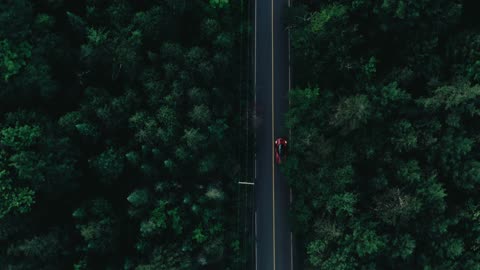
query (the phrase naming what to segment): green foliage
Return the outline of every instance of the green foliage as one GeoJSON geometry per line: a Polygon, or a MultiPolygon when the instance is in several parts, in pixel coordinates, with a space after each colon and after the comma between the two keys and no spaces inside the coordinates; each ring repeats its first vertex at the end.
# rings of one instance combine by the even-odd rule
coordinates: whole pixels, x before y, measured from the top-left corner
{"type": "Polygon", "coordinates": [[[0,54],[1,58],[0,65],[0,71],[3,76],[2,77],[5,82],[8,82],[11,77],[19,73],[21,69],[27,65],[27,61],[31,56],[31,52],[32,48],[30,44],[26,42],[23,42],[18,45],[12,45],[9,41],[4,39],[0,41],[0,54]]]}
{"type": "Polygon", "coordinates": [[[211,136],[217,140],[224,140],[225,138],[225,134],[229,127],[224,119],[217,119],[212,125],[208,126],[208,130],[211,136]]]}
{"type": "Polygon", "coordinates": [[[375,211],[378,216],[382,221],[386,223],[394,226],[400,223],[404,224],[409,221],[415,218],[415,215],[420,211],[421,207],[420,201],[415,197],[411,195],[405,194],[397,188],[395,188],[388,191],[384,194],[379,196],[376,200],[376,204],[375,211]]]}
{"type": "Polygon", "coordinates": [[[229,4],[229,0],[210,0],[210,3],[213,7],[218,8],[222,8],[229,4]]]}
{"type": "Polygon", "coordinates": [[[68,11],[66,12],[68,20],[75,32],[79,33],[80,35],[84,35],[86,25],[84,20],[80,17],[71,12],[68,11]]]}
{"type": "Polygon", "coordinates": [[[350,132],[358,128],[367,122],[370,115],[371,106],[367,96],[365,95],[356,95],[358,96],[349,97],[339,103],[337,107],[336,111],[332,118],[331,123],[335,126],[342,128],[344,132],[350,132]]]}
{"type": "Polygon", "coordinates": [[[170,210],[167,212],[169,217],[171,218],[172,225],[171,225],[175,234],[179,235],[183,232],[183,228],[182,219],[180,215],[179,210],[178,208],[173,208],[175,209],[170,210]]]}
{"type": "Polygon", "coordinates": [[[15,187],[14,182],[7,175],[7,171],[3,170],[4,171],[0,171],[0,185],[1,195],[0,195],[2,199],[0,205],[0,218],[2,218],[6,215],[11,212],[27,213],[35,202],[35,192],[28,188],[15,187]]]}
{"type": "Polygon", "coordinates": [[[363,257],[377,253],[379,254],[381,250],[385,247],[386,243],[384,237],[378,236],[374,230],[362,228],[360,229],[354,229],[353,234],[346,237],[346,241],[349,242],[354,243],[354,249],[356,253],[359,257],[363,257]]]}
{"type": "Polygon", "coordinates": [[[116,151],[114,149],[110,148],[91,161],[91,165],[97,172],[100,176],[108,180],[114,180],[118,178],[122,174],[124,167],[124,160],[122,155],[116,151]]]}
{"type": "Polygon", "coordinates": [[[345,16],[347,12],[347,8],[343,5],[334,3],[336,4],[329,5],[323,8],[318,12],[313,12],[311,15],[311,31],[315,33],[316,32],[320,32],[325,31],[324,27],[325,28],[329,22],[335,22],[341,19],[345,16]]]}
{"type": "Polygon", "coordinates": [[[440,109],[450,110],[455,109],[461,105],[463,105],[458,109],[464,110],[472,114],[478,114],[478,111],[467,104],[466,103],[472,102],[480,93],[480,85],[471,86],[467,84],[463,84],[458,86],[443,86],[438,88],[433,91],[432,97],[419,100],[419,103],[424,106],[428,110],[432,110],[436,111],[440,109]]]}
{"type": "Polygon", "coordinates": [[[346,193],[344,194],[336,195],[332,196],[328,202],[326,208],[327,210],[331,212],[335,212],[337,216],[345,215],[349,216],[353,215],[354,210],[354,206],[357,201],[356,197],[354,194],[350,193],[346,193]]]}
{"type": "Polygon", "coordinates": [[[212,37],[220,31],[220,26],[217,20],[216,20],[212,18],[206,18],[202,23],[202,33],[204,33],[207,37],[211,38],[212,37]]]}
{"type": "Polygon", "coordinates": [[[99,136],[99,132],[98,131],[93,125],[86,123],[82,123],[75,125],[75,126],[77,130],[81,135],[86,137],[95,138],[99,136]]]}
{"type": "Polygon", "coordinates": [[[7,252],[12,255],[21,255],[38,260],[43,260],[47,258],[55,258],[61,250],[64,243],[64,239],[61,235],[61,231],[53,231],[48,234],[44,235],[36,236],[30,239],[27,239],[21,242],[16,245],[12,245],[7,252]]]}
{"type": "Polygon", "coordinates": [[[71,2],[60,0],[50,0],[39,3],[25,0],[7,0],[0,4],[0,76],[0,268],[33,270],[42,269],[197,269],[227,266],[233,269],[241,267],[245,260],[237,258],[246,246],[233,247],[229,244],[238,239],[235,215],[239,202],[234,179],[243,177],[238,156],[230,154],[245,140],[244,124],[234,120],[237,116],[232,104],[250,102],[236,90],[241,88],[240,76],[231,76],[244,72],[240,57],[246,53],[244,29],[247,2],[166,0],[162,1],[92,1],[71,2]]]}
{"type": "Polygon", "coordinates": [[[112,211],[112,205],[107,201],[103,199],[96,199],[89,202],[84,206],[85,210],[89,215],[89,220],[78,220],[76,227],[86,245],[84,247],[85,251],[96,252],[100,254],[111,252],[118,248],[116,245],[116,221],[112,211]]]}
{"type": "Polygon", "coordinates": [[[41,135],[40,128],[37,126],[30,126],[26,125],[12,128],[6,128],[1,130],[0,135],[0,143],[4,146],[9,147],[13,150],[19,151],[20,150],[25,149],[32,146],[37,143],[41,135]]]}
{"type": "Polygon", "coordinates": [[[295,193],[292,209],[295,230],[305,241],[305,269],[475,269],[480,261],[478,254],[480,234],[477,216],[479,182],[478,167],[479,126],[476,120],[479,114],[479,26],[475,19],[473,2],[465,1],[398,0],[372,1],[363,0],[333,1],[296,1],[288,12],[287,26],[290,31],[292,68],[294,88],[290,92],[290,104],[286,123],[292,134],[288,161],[282,166],[295,193]]]}
{"type": "Polygon", "coordinates": [[[154,210],[152,211],[151,216],[148,220],[143,222],[141,225],[140,230],[142,235],[147,236],[151,235],[152,234],[157,234],[161,232],[167,228],[167,221],[166,208],[167,202],[163,201],[159,201],[158,204],[154,210]]]}
{"type": "Polygon", "coordinates": [[[215,39],[213,42],[213,43],[217,48],[222,49],[224,50],[233,48],[233,43],[234,41],[232,36],[226,33],[220,33],[215,39]]]}
{"type": "Polygon", "coordinates": [[[369,79],[373,78],[373,77],[377,71],[376,68],[376,61],[375,57],[370,57],[369,61],[368,62],[364,67],[364,72],[367,78],[369,79]]]}
{"type": "Polygon", "coordinates": [[[207,190],[207,192],[205,194],[206,197],[212,200],[216,200],[219,201],[223,200],[225,196],[223,191],[218,188],[214,187],[209,187],[207,190]]]}
{"type": "Polygon", "coordinates": [[[38,14],[36,18],[35,19],[35,26],[38,27],[39,30],[49,30],[54,26],[55,22],[55,18],[46,14],[38,14]]]}
{"type": "Polygon", "coordinates": [[[27,113],[17,113],[15,114],[10,114],[4,122],[7,126],[0,127],[0,145],[3,149],[0,152],[0,188],[2,191],[2,200],[0,208],[0,216],[4,216],[11,212],[28,213],[35,202],[37,193],[41,194],[55,185],[60,187],[75,175],[75,170],[72,166],[72,162],[71,158],[65,156],[69,146],[60,138],[56,138],[49,126],[41,127],[42,121],[37,121],[36,125],[22,124],[27,113]],[[65,148],[58,151],[55,149],[63,144],[65,148]],[[15,126],[8,126],[9,121],[16,122],[15,126]],[[54,138],[54,141],[50,141],[46,135],[54,138]],[[62,178],[58,176],[63,174],[68,174],[62,178]]]}
{"type": "Polygon", "coordinates": [[[211,115],[210,111],[208,107],[202,104],[202,105],[195,106],[191,112],[189,114],[192,120],[192,122],[202,124],[206,124],[210,121],[211,117],[211,115]]]}
{"type": "Polygon", "coordinates": [[[184,130],[184,134],[182,138],[190,149],[197,150],[202,144],[205,141],[206,137],[200,133],[199,129],[191,128],[189,129],[184,130]]]}
{"type": "Polygon", "coordinates": [[[206,237],[202,232],[203,231],[199,228],[198,228],[196,229],[195,229],[193,233],[194,233],[193,238],[197,243],[201,244],[206,241],[207,238],[206,237]]]}
{"type": "Polygon", "coordinates": [[[417,147],[417,137],[414,128],[411,123],[403,119],[402,121],[393,125],[392,128],[392,142],[396,151],[401,152],[413,150],[417,147]]]}
{"type": "Polygon", "coordinates": [[[130,194],[127,198],[127,199],[133,206],[138,207],[148,203],[149,199],[149,197],[148,190],[144,189],[140,189],[142,190],[136,190],[130,194]]]}
{"type": "Polygon", "coordinates": [[[186,270],[191,269],[192,266],[189,260],[187,255],[180,251],[178,247],[159,247],[154,250],[152,258],[148,264],[143,264],[136,267],[135,270],[168,270],[173,269],[186,270]]]}
{"type": "Polygon", "coordinates": [[[204,174],[209,173],[213,171],[217,165],[217,161],[216,161],[214,156],[213,155],[209,155],[205,157],[200,161],[198,172],[202,174],[204,174]]]}
{"type": "Polygon", "coordinates": [[[393,248],[392,256],[395,257],[401,257],[402,259],[406,259],[413,255],[416,245],[416,243],[412,236],[406,234],[400,236],[392,241],[392,250],[393,248]]]}

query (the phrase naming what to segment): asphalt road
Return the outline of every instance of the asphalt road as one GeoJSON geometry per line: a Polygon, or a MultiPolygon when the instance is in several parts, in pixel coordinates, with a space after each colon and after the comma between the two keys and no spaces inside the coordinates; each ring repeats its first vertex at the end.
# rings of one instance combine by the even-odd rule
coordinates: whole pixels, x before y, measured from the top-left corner
{"type": "Polygon", "coordinates": [[[288,0],[256,0],[255,7],[255,94],[257,110],[262,121],[256,128],[256,164],[255,197],[256,211],[255,215],[256,241],[256,270],[293,270],[293,248],[288,216],[290,199],[290,192],[285,178],[281,174],[278,166],[274,160],[274,139],[280,137],[288,137],[288,131],[285,127],[285,114],[288,108],[289,72],[289,65],[288,36],[283,22],[288,0]]]}

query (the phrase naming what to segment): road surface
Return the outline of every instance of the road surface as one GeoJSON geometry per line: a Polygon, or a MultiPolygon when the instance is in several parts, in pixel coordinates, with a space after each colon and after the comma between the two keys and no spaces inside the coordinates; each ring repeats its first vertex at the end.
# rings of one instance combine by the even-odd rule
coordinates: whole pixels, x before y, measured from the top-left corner
{"type": "Polygon", "coordinates": [[[274,141],[276,137],[288,137],[288,131],[285,127],[285,114],[288,108],[288,93],[290,81],[289,70],[289,44],[287,32],[284,23],[284,16],[289,0],[256,0],[255,7],[255,24],[254,28],[255,36],[255,75],[254,79],[255,89],[255,103],[259,112],[262,120],[256,129],[256,142],[255,199],[256,211],[255,215],[256,241],[256,270],[293,270],[293,252],[292,241],[288,217],[290,199],[290,192],[285,178],[281,174],[279,169],[274,160],[274,141]]]}

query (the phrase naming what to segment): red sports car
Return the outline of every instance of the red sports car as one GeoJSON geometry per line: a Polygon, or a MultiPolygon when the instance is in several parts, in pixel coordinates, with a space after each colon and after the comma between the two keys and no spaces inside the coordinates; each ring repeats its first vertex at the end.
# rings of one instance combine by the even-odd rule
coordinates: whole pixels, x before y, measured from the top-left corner
{"type": "Polygon", "coordinates": [[[277,138],[274,143],[275,145],[274,149],[275,153],[275,160],[277,164],[281,164],[286,158],[287,154],[287,140],[283,138],[277,138]]]}

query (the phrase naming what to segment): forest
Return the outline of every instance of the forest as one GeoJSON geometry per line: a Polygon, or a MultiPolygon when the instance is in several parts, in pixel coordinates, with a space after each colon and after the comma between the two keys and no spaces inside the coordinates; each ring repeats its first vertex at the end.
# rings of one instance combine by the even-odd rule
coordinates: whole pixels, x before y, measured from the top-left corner
{"type": "Polygon", "coordinates": [[[243,1],[213,0],[173,0],[157,1],[97,0],[75,1],[51,0],[7,0],[0,2],[0,146],[0,268],[12,270],[89,269],[159,270],[238,269],[244,259],[240,254],[241,240],[238,234],[238,186],[235,181],[244,177],[245,170],[240,146],[248,135],[238,113],[245,97],[241,82],[243,44],[246,32],[243,1]]]}
{"type": "Polygon", "coordinates": [[[381,1],[359,0],[299,0],[288,10],[288,27],[290,31],[294,88],[290,92],[291,105],[286,122],[291,131],[289,158],[282,170],[288,175],[294,196],[292,211],[295,234],[304,241],[305,269],[345,270],[356,269],[415,269],[432,270],[451,269],[480,270],[480,25],[477,0],[387,0],[381,1]]]}

